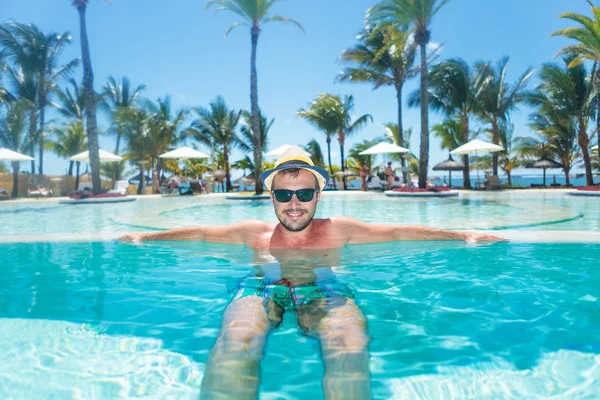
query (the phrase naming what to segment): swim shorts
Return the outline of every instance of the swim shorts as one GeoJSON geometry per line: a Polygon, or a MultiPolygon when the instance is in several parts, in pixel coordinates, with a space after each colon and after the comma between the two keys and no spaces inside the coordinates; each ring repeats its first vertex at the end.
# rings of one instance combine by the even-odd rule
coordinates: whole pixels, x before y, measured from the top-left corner
{"type": "Polygon", "coordinates": [[[236,281],[228,287],[229,297],[230,302],[249,296],[257,296],[272,300],[287,311],[296,311],[300,306],[308,304],[315,299],[344,297],[354,299],[355,291],[351,287],[332,278],[322,281],[318,281],[312,284],[296,286],[287,286],[284,280],[280,280],[276,283],[268,278],[253,276],[249,276],[236,281]]]}

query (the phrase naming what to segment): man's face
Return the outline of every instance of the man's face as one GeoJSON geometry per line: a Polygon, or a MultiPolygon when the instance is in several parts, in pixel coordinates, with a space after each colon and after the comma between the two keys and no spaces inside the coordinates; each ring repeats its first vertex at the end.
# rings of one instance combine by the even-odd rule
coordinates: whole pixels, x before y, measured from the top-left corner
{"type": "MultiPolygon", "coordinates": [[[[311,201],[307,202],[300,202],[295,194],[288,203],[277,202],[272,192],[271,197],[274,207],[275,212],[282,226],[288,230],[294,232],[301,231],[309,225],[313,218],[316,211],[317,204],[320,198],[320,194],[317,187],[317,191],[311,201]]],[[[278,174],[274,177],[273,184],[273,190],[284,189],[290,190],[311,189],[316,189],[316,183],[315,176],[310,172],[305,170],[301,170],[297,177],[290,174],[278,174]]]]}

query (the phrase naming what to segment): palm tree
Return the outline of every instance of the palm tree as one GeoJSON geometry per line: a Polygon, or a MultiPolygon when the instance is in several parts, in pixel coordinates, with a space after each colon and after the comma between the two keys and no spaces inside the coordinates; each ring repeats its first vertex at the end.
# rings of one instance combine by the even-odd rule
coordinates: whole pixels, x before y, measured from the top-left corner
{"type": "MultiPolygon", "coordinates": [[[[85,151],[87,147],[87,139],[82,122],[78,121],[65,126],[53,130],[55,135],[54,140],[52,140],[47,143],[47,148],[55,152],[59,157],[68,158],[74,155],[85,151]]],[[[70,161],[69,164],[68,175],[73,176],[73,165],[76,164],[76,177],[75,188],[79,188],[79,183],[80,161],[70,161]]]]}
{"type": "MultiPolygon", "coordinates": [[[[12,87],[15,98],[18,98],[27,111],[28,123],[28,139],[29,144],[27,147],[31,157],[35,159],[35,145],[38,141],[39,132],[37,129],[38,110],[36,106],[37,92],[37,84],[33,73],[20,69],[18,70],[12,67],[7,67],[6,70],[8,79],[12,87]]],[[[35,174],[35,160],[31,160],[31,173],[35,174]]]]}
{"type": "Polygon", "coordinates": [[[349,158],[353,159],[355,166],[352,170],[357,173],[359,173],[361,167],[366,165],[369,171],[372,171],[375,158],[375,155],[361,155],[360,153],[365,150],[373,146],[379,142],[379,140],[363,140],[362,142],[354,144],[354,146],[350,149],[349,154],[349,158]]]}
{"type": "Polygon", "coordinates": [[[588,146],[590,142],[590,138],[587,133],[588,120],[594,115],[594,108],[593,101],[596,94],[591,75],[582,63],[569,67],[573,61],[574,56],[563,57],[562,64],[556,63],[544,63],[540,71],[540,83],[536,92],[528,93],[527,100],[532,106],[537,107],[542,114],[550,113],[554,110],[560,110],[569,117],[576,118],[578,142],[583,157],[586,176],[586,185],[593,186],[593,179],[591,163],[588,146]]]}
{"type": "MultiPolygon", "coordinates": [[[[399,141],[400,131],[399,126],[395,123],[386,123],[384,126],[384,138],[388,141],[392,142],[393,144],[400,145],[400,139],[399,141]]],[[[408,184],[409,180],[407,174],[411,173],[410,166],[411,161],[417,160],[417,166],[418,164],[418,158],[411,152],[406,153],[393,153],[389,154],[389,158],[396,161],[406,160],[409,164],[407,169],[406,178],[404,182],[408,184]]],[[[402,130],[402,139],[403,147],[410,149],[410,146],[412,134],[412,128],[402,130]]],[[[414,175],[418,176],[418,172],[414,175]]]]}
{"type": "Polygon", "coordinates": [[[432,131],[435,136],[439,138],[441,142],[440,147],[442,149],[452,150],[466,143],[477,135],[472,132],[465,141],[462,120],[459,115],[452,118],[446,119],[445,121],[432,127],[432,131]]]}
{"type": "MultiPolygon", "coordinates": [[[[514,149],[517,143],[516,138],[513,138],[514,126],[509,120],[503,118],[498,120],[498,123],[496,131],[492,128],[485,131],[485,132],[491,141],[495,137],[499,138],[497,144],[501,145],[505,150],[498,152],[498,166],[507,174],[508,186],[512,188],[512,170],[522,165],[522,155],[514,149]]],[[[492,157],[492,164],[494,159],[492,157]]]]}
{"type": "MultiPolygon", "coordinates": [[[[130,80],[126,77],[122,77],[120,81],[119,81],[112,76],[109,76],[103,90],[104,102],[113,120],[119,110],[125,108],[134,106],[134,103],[141,92],[146,89],[146,85],[139,85],[132,90],[130,80]]],[[[113,125],[111,130],[116,136],[115,154],[119,155],[120,147],[120,142],[123,134],[119,129],[118,125],[113,125]]]]}
{"type": "Polygon", "coordinates": [[[337,132],[340,147],[341,167],[342,173],[346,170],[345,166],[344,147],[346,139],[356,133],[373,120],[371,114],[364,114],[357,118],[354,118],[353,113],[355,105],[353,95],[345,95],[343,99],[338,95],[321,94],[313,104],[311,108],[315,114],[301,110],[297,114],[306,118],[325,132],[337,132]]]}
{"type": "MultiPolygon", "coordinates": [[[[141,161],[146,161],[150,163],[153,144],[149,126],[151,122],[151,116],[146,109],[130,107],[120,110],[117,117],[127,144],[126,151],[124,158],[134,165],[141,161]]],[[[140,163],[139,168],[140,181],[137,193],[142,194],[145,185],[144,170],[144,166],[140,163]]]]}
{"type": "MultiPolygon", "coordinates": [[[[593,18],[588,17],[574,12],[567,12],[560,15],[559,18],[571,20],[579,24],[580,26],[558,30],[551,33],[551,37],[560,35],[575,40],[578,44],[566,46],[557,53],[557,56],[564,55],[571,56],[568,67],[572,68],[582,64],[584,61],[589,60],[594,62],[595,70],[593,74],[593,80],[596,92],[596,116],[597,120],[596,129],[596,136],[600,139],[600,94],[600,53],[600,7],[594,6],[591,0],[587,0],[591,8],[593,18]]],[[[587,185],[593,184],[593,180],[588,173],[588,169],[591,170],[591,162],[589,159],[589,153],[586,145],[581,148],[586,172],[587,185]]],[[[582,138],[580,136],[580,147],[582,138]]]]}
{"type": "Polygon", "coordinates": [[[232,163],[232,168],[242,170],[244,174],[245,177],[246,175],[246,170],[254,171],[254,166],[252,161],[249,156],[246,155],[244,158],[232,163]]]}
{"type": "MultiPolygon", "coordinates": [[[[336,79],[342,82],[372,83],[375,89],[384,86],[393,86],[396,92],[397,104],[397,122],[400,132],[403,132],[402,109],[402,92],[404,83],[417,75],[419,69],[414,67],[416,48],[410,37],[410,32],[407,28],[397,29],[394,25],[380,24],[374,28],[366,29],[359,35],[357,45],[344,51],[340,57],[342,61],[358,65],[354,67],[347,67],[336,79]]],[[[404,147],[401,133],[398,137],[399,141],[398,145],[404,147]]],[[[401,157],[403,171],[405,166],[405,160],[401,157]]],[[[407,177],[404,171],[405,182],[407,177]]]]}
{"type": "Polygon", "coordinates": [[[514,141],[520,155],[530,161],[546,156],[556,159],[562,164],[562,168],[565,175],[566,184],[570,185],[569,173],[575,162],[581,156],[577,147],[577,119],[558,109],[554,108],[542,107],[540,112],[531,115],[529,126],[538,136],[520,137],[515,139],[514,141]]]}
{"type": "MultiPolygon", "coordinates": [[[[524,89],[528,81],[534,73],[534,69],[530,67],[512,84],[508,82],[506,77],[509,61],[509,57],[505,56],[492,68],[486,63],[480,63],[476,68],[488,70],[489,76],[489,80],[481,98],[481,106],[478,112],[481,119],[491,125],[491,130],[492,134],[490,138],[493,144],[500,144],[500,126],[507,123],[510,119],[510,112],[516,109],[518,104],[523,100],[525,96],[524,89]]],[[[498,175],[498,160],[501,153],[493,153],[492,158],[492,165],[493,175],[498,175]]]]}
{"type": "MultiPolygon", "coordinates": [[[[229,160],[230,152],[240,141],[236,133],[236,128],[242,112],[228,109],[223,97],[219,96],[216,100],[210,103],[210,109],[199,107],[193,109],[199,118],[193,121],[184,134],[192,136],[197,140],[212,147],[213,145],[221,147],[223,156],[223,167],[225,171],[226,183],[226,189],[228,192],[232,190],[229,160]]],[[[257,169],[255,167],[255,174],[257,169]]]]}
{"type": "Polygon", "coordinates": [[[427,182],[427,173],[429,157],[429,120],[428,109],[429,101],[428,97],[429,77],[427,66],[427,54],[426,47],[430,40],[431,36],[430,26],[433,18],[442,7],[446,4],[449,0],[383,0],[367,11],[367,20],[376,21],[386,21],[399,27],[409,25],[414,32],[414,42],[420,47],[421,80],[420,84],[421,124],[421,135],[419,181],[419,188],[426,188],[427,182]]]}
{"type": "MultiPolygon", "coordinates": [[[[159,155],[165,152],[171,147],[181,140],[181,126],[187,114],[185,110],[172,111],[170,96],[168,96],[163,99],[158,99],[156,105],[148,101],[147,106],[148,112],[151,114],[148,122],[149,134],[149,155],[151,158],[151,163],[152,167],[156,167],[158,174],[162,171],[163,159],[159,158],[159,155]]],[[[158,182],[154,181],[153,186],[154,188],[158,187],[158,182]]]]}
{"type": "Polygon", "coordinates": [[[98,194],[101,188],[99,148],[98,142],[96,112],[96,94],[94,90],[93,72],[87,33],[86,16],[86,11],[89,0],[72,0],[72,5],[76,7],[79,15],[82,56],[83,70],[83,86],[85,101],[87,123],[86,130],[88,138],[88,143],[90,162],[92,177],[93,193],[98,194]]]}
{"type": "Polygon", "coordinates": [[[70,86],[63,89],[58,88],[55,92],[59,102],[52,102],[51,105],[64,117],[68,119],[76,119],[83,127],[85,116],[85,100],[82,88],[78,84],[75,79],[71,78],[68,81],[70,86]]]}
{"type": "MultiPolygon", "coordinates": [[[[466,138],[464,134],[464,126],[462,117],[460,115],[456,115],[452,118],[446,119],[445,121],[432,127],[432,133],[441,140],[441,149],[452,150],[464,144],[473,139],[477,136],[478,132],[470,132],[466,138]]],[[[463,187],[470,187],[470,182],[468,173],[468,168],[464,168],[467,172],[463,174],[463,187]]]]}
{"type": "MultiPolygon", "coordinates": [[[[250,153],[254,154],[254,135],[252,129],[252,117],[250,112],[244,110],[241,114],[242,118],[240,130],[240,140],[238,144],[239,149],[245,153],[250,153]]],[[[261,153],[269,147],[269,141],[268,134],[275,120],[273,117],[270,121],[266,118],[259,109],[260,123],[260,141],[262,148],[261,153]]]]}
{"type": "Polygon", "coordinates": [[[323,153],[321,147],[316,139],[312,138],[307,144],[308,145],[303,146],[304,150],[310,154],[311,159],[316,166],[324,167],[325,166],[323,153]]]}
{"type": "Polygon", "coordinates": [[[331,159],[331,138],[336,132],[336,127],[334,121],[328,117],[329,111],[335,107],[336,101],[335,96],[323,93],[322,93],[312,102],[309,110],[299,109],[296,114],[306,120],[326,135],[327,150],[328,156],[328,163],[330,171],[330,175],[333,176],[333,169],[331,159]]]}
{"type": "MultiPolygon", "coordinates": [[[[430,88],[429,99],[431,108],[442,113],[450,118],[457,114],[461,120],[463,136],[463,143],[467,142],[470,135],[469,126],[469,118],[480,110],[483,94],[489,81],[489,75],[485,66],[480,64],[476,71],[472,70],[466,61],[462,59],[449,59],[433,67],[430,76],[430,88]]],[[[463,161],[465,168],[463,172],[464,186],[471,189],[469,173],[469,160],[468,155],[463,155],[463,161]]],[[[422,97],[418,90],[410,97],[409,104],[417,105],[422,97]]]]}
{"type": "Polygon", "coordinates": [[[219,7],[215,12],[222,11],[229,11],[234,13],[242,18],[245,22],[237,22],[231,25],[226,31],[225,36],[227,36],[230,31],[238,26],[249,26],[251,37],[251,63],[250,92],[252,123],[252,129],[255,134],[254,139],[255,190],[256,194],[261,194],[263,186],[260,179],[262,160],[262,151],[265,147],[260,142],[260,121],[258,99],[258,90],[257,77],[256,58],[258,39],[261,31],[261,27],[270,22],[281,22],[285,23],[289,22],[297,26],[304,31],[302,25],[297,21],[290,18],[276,15],[269,15],[271,8],[278,0],[211,0],[206,3],[206,8],[219,7]]]}
{"type": "Polygon", "coordinates": [[[71,74],[74,68],[80,60],[75,59],[63,65],[59,64],[58,58],[62,52],[71,41],[69,31],[62,34],[52,33],[46,34],[33,24],[23,24],[12,20],[0,28],[0,46],[4,47],[10,58],[25,71],[30,73],[35,77],[37,92],[37,104],[39,120],[39,173],[43,175],[43,157],[45,129],[45,110],[48,103],[50,94],[54,91],[58,80],[71,74]]]}
{"type": "MultiPolygon", "coordinates": [[[[3,112],[0,108],[0,147],[4,147],[17,152],[26,152],[31,145],[27,136],[27,119],[28,105],[21,101],[16,101],[5,107],[3,112]]],[[[11,197],[15,199],[18,195],[18,176],[20,165],[18,161],[12,162],[13,174],[13,187],[11,197]]]]}

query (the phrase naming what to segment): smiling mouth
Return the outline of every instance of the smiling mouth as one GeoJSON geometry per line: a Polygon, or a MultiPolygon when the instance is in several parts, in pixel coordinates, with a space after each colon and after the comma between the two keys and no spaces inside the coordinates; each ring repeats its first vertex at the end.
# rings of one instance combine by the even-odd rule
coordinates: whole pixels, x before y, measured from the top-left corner
{"type": "Polygon", "coordinates": [[[293,210],[295,211],[286,211],[285,214],[288,217],[292,219],[297,219],[301,217],[304,213],[303,211],[299,211],[293,210]]]}

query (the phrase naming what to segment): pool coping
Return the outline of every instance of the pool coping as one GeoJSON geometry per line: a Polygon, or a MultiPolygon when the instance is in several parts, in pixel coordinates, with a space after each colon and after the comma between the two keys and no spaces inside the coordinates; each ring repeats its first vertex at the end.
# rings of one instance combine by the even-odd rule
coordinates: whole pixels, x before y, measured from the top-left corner
{"type": "MultiPolygon", "coordinates": [[[[577,243],[600,244],[600,232],[595,232],[571,230],[553,230],[543,231],[521,230],[509,230],[500,231],[496,230],[467,230],[467,232],[473,232],[483,234],[487,234],[504,238],[514,243],[577,243]]],[[[115,241],[119,236],[130,232],[85,232],[81,233],[57,234],[35,235],[0,235],[0,244],[15,243],[40,243],[63,242],[106,242],[115,241]]]]}

